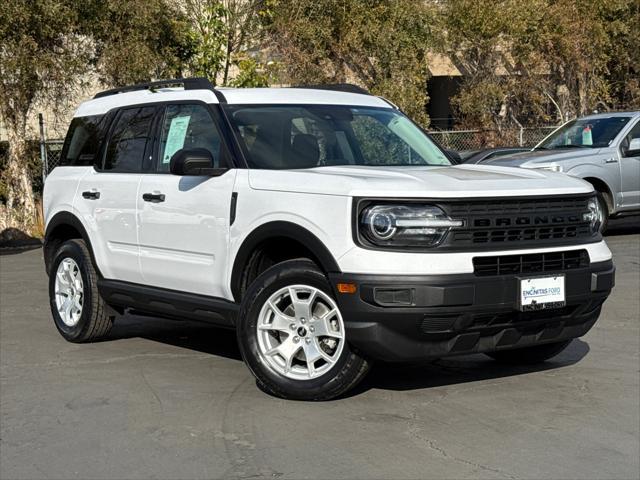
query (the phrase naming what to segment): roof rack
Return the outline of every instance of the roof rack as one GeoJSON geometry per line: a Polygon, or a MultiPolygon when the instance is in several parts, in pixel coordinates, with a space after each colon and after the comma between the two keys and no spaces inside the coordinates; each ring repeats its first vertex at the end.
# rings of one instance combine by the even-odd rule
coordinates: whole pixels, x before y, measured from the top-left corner
{"type": "Polygon", "coordinates": [[[296,88],[315,89],[324,90],[339,91],[343,92],[360,94],[371,95],[371,93],[365,89],[357,85],[348,83],[338,83],[334,84],[328,84],[306,85],[295,85],[290,88],[296,88]]]}
{"type": "Polygon", "coordinates": [[[201,89],[214,90],[214,87],[208,79],[203,77],[197,77],[195,78],[183,78],[162,80],[115,88],[97,93],[93,98],[95,99],[127,92],[143,90],[152,90],[177,86],[182,86],[186,90],[194,90],[201,89]]]}

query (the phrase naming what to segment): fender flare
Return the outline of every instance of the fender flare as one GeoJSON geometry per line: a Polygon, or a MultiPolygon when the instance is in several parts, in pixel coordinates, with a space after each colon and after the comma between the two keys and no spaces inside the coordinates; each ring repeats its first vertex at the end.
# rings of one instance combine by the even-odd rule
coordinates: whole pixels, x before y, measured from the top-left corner
{"type": "Polygon", "coordinates": [[[52,234],[58,227],[65,226],[69,226],[78,231],[82,239],[86,244],[91,256],[95,269],[100,274],[96,261],[89,236],[83,224],[77,216],[67,211],[63,211],[55,214],[47,224],[44,239],[43,246],[45,266],[47,274],[49,274],[50,263],[52,259],[47,253],[47,249],[49,248],[52,241],[52,234]]]}
{"type": "Polygon", "coordinates": [[[612,187],[611,183],[606,178],[606,171],[603,167],[584,164],[580,164],[564,172],[570,175],[580,179],[592,185],[597,192],[599,190],[597,186],[592,183],[591,178],[605,187],[605,197],[611,202],[608,206],[610,215],[615,212],[617,203],[616,192],[619,192],[619,186],[617,189],[612,187]]]}
{"type": "Polygon", "coordinates": [[[263,224],[257,228],[246,237],[238,251],[233,262],[230,287],[234,298],[240,298],[239,288],[241,281],[242,273],[250,255],[259,244],[266,240],[276,237],[284,237],[298,242],[304,245],[317,259],[325,273],[340,273],[341,271],[336,261],[330,251],[318,237],[305,228],[293,223],[285,221],[274,221],[263,224]]]}
{"type": "Polygon", "coordinates": [[[613,195],[614,189],[611,185],[608,180],[605,179],[607,173],[605,169],[599,166],[595,166],[595,172],[594,169],[594,165],[586,164],[578,164],[563,172],[569,175],[580,179],[588,183],[592,183],[586,179],[592,178],[597,180],[606,186],[610,193],[613,195]]]}

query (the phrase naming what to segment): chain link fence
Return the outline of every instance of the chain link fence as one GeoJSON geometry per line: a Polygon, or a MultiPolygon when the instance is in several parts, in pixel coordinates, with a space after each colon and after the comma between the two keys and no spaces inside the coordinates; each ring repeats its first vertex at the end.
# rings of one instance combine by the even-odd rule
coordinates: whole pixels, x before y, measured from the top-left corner
{"type": "Polygon", "coordinates": [[[533,147],[558,127],[556,126],[543,126],[539,127],[502,130],[464,130],[430,131],[429,133],[433,139],[446,149],[458,151],[465,151],[480,150],[488,148],[501,147],[533,147]]]}
{"type": "Polygon", "coordinates": [[[61,154],[64,140],[46,140],[44,143],[44,148],[41,147],[41,158],[43,166],[43,171],[45,177],[58,165],[61,159],[61,154]]]}

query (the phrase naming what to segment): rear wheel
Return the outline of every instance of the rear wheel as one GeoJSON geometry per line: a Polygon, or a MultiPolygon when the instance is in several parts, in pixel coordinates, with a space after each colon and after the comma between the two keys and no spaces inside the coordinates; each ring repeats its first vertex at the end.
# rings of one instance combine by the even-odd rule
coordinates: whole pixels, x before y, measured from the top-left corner
{"type": "Polygon", "coordinates": [[[97,286],[97,275],[88,249],[83,240],[73,239],[62,244],[54,256],[49,277],[49,285],[50,305],[55,324],[58,330],[66,340],[77,343],[93,341],[102,338],[108,334],[113,324],[114,316],[99,294],[97,286]]]}
{"type": "Polygon", "coordinates": [[[523,348],[499,351],[487,353],[488,356],[502,363],[516,365],[520,364],[523,365],[541,363],[557,355],[567,348],[571,341],[571,340],[547,344],[523,348]]]}
{"type": "Polygon", "coordinates": [[[326,278],[313,262],[305,260],[291,260],[273,266],[258,277],[249,288],[243,300],[238,323],[238,339],[243,358],[255,376],[261,389],[273,395],[288,399],[311,400],[327,400],[340,395],[356,385],[365,375],[369,367],[369,363],[349,347],[343,319],[326,278]]]}

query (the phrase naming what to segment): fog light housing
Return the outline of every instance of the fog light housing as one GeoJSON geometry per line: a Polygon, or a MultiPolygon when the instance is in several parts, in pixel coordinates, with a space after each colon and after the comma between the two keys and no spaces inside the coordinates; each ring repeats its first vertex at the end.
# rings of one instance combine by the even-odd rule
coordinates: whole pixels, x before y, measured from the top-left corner
{"type": "Polygon", "coordinates": [[[386,287],[382,288],[374,288],[374,300],[378,305],[385,306],[410,306],[414,304],[414,289],[410,288],[393,288],[386,287]]]}

